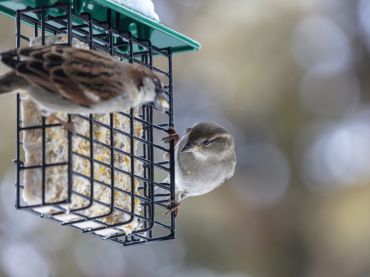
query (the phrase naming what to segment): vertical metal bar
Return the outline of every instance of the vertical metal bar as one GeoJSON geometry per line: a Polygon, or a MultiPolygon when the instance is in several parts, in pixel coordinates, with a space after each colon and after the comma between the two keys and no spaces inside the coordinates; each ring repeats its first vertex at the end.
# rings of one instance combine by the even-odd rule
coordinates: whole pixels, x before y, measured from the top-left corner
{"type": "MultiPolygon", "coordinates": [[[[143,191],[145,199],[146,198],[148,197],[148,182],[146,181],[150,174],[149,169],[147,165],[143,165],[144,173],[144,177],[145,181],[144,182],[143,181],[144,185],[143,191]]],[[[144,105],[141,107],[142,111],[142,119],[146,122],[147,122],[148,112],[147,105],[144,105]]],[[[142,139],[143,138],[146,142],[149,138],[149,131],[147,127],[143,123],[143,130],[144,130],[142,139]]],[[[143,144],[143,159],[147,159],[149,148],[148,144],[144,143],[143,144]]],[[[148,219],[148,205],[144,205],[144,217],[148,219]]],[[[148,229],[148,223],[145,219],[144,224],[144,229],[148,229]]],[[[141,61],[145,63],[145,55],[141,55],[141,61]]]]}
{"type": "MultiPolygon", "coordinates": [[[[21,101],[19,93],[17,93],[16,102],[16,208],[20,208],[20,156],[20,101],[21,101]]],[[[20,46],[21,25],[20,22],[21,13],[17,11],[16,12],[16,48],[19,48],[20,46]]]]}
{"type": "MultiPolygon", "coordinates": [[[[169,84],[168,88],[169,92],[169,100],[170,104],[169,115],[169,125],[170,127],[174,127],[174,114],[173,116],[174,111],[173,102],[174,104],[173,97],[173,82],[172,59],[172,49],[168,47],[167,51],[168,57],[168,74],[169,84]]],[[[171,200],[175,202],[175,161],[174,148],[174,144],[171,140],[170,145],[170,178],[171,200]]],[[[171,236],[175,236],[175,212],[171,213],[171,236]]]]}
{"type": "MultiPolygon", "coordinates": [[[[46,134],[45,123],[46,121],[44,116],[42,116],[42,130],[41,128],[42,134],[42,205],[45,205],[45,197],[46,191],[45,193],[46,187],[45,189],[46,183],[46,134]]],[[[41,9],[41,27],[42,45],[45,45],[45,9],[43,6],[41,9]]]]}
{"type": "Polygon", "coordinates": [[[42,41],[42,45],[45,45],[45,8],[43,8],[45,7],[41,8],[41,29],[42,41]]]}
{"type": "Polygon", "coordinates": [[[89,13],[88,15],[88,19],[89,31],[89,48],[92,49],[93,49],[93,28],[92,17],[89,13]]]}
{"type": "Polygon", "coordinates": [[[132,107],[130,110],[130,163],[131,173],[130,171],[131,181],[131,217],[132,219],[134,215],[135,205],[134,197],[135,193],[135,151],[134,146],[135,148],[134,140],[135,142],[134,135],[134,110],[132,107]]]}
{"type": "Polygon", "coordinates": [[[16,12],[16,47],[18,48],[20,47],[20,43],[21,27],[21,12],[17,11],[16,12]]]}
{"type": "Polygon", "coordinates": [[[174,118],[173,97],[173,80],[172,61],[172,49],[170,48],[167,49],[168,57],[168,70],[169,88],[169,96],[170,106],[169,113],[170,113],[169,117],[169,121],[170,127],[174,127],[174,118]]]}
{"type": "MultiPolygon", "coordinates": [[[[145,122],[147,119],[147,106],[145,105],[143,105],[141,109],[142,109],[142,118],[145,122]]],[[[142,146],[143,150],[143,158],[146,160],[148,153],[147,155],[148,149],[148,145],[145,143],[144,142],[142,146]]],[[[149,139],[149,133],[147,128],[144,128],[147,126],[144,126],[143,138],[145,141],[149,139]]],[[[143,176],[145,180],[147,179],[148,177],[148,170],[147,166],[144,166],[143,169],[144,169],[143,176]]],[[[145,197],[149,197],[147,195],[147,182],[145,181],[144,184],[144,192],[143,192],[145,197]]],[[[144,217],[147,218],[148,210],[147,206],[145,206],[144,209],[144,217]]],[[[144,228],[146,229],[148,226],[147,221],[144,221],[144,228]]]]}
{"type": "Polygon", "coordinates": [[[42,204],[45,205],[45,193],[46,187],[45,189],[46,181],[46,150],[45,152],[46,145],[46,141],[45,122],[45,118],[46,117],[42,116],[42,204]]]}
{"type": "MultiPolygon", "coordinates": [[[[150,222],[150,227],[149,236],[151,239],[153,235],[152,228],[154,220],[154,187],[155,170],[154,169],[154,148],[153,143],[154,139],[153,134],[153,108],[150,104],[149,109],[149,117],[150,127],[149,131],[150,143],[150,153],[149,151],[150,157],[150,179],[149,190],[150,208],[149,212],[150,222]]],[[[148,43],[148,52],[149,64],[148,64],[150,69],[153,69],[153,56],[152,49],[150,41],[148,43]]]]}
{"type": "Polygon", "coordinates": [[[110,209],[110,213],[112,213],[114,208],[115,202],[115,194],[114,196],[115,188],[115,179],[114,156],[114,115],[112,112],[110,115],[110,140],[111,166],[111,198],[110,209]]]}
{"type": "Polygon", "coordinates": [[[73,38],[72,29],[72,23],[73,25],[72,18],[72,6],[73,5],[69,4],[67,6],[67,23],[68,39],[68,45],[71,46],[72,44],[72,36],[73,38]]]}
{"type": "Polygon", "coordinates": [[[151,43],[152,42],[148,41],[148,65],[151,70],[153,69],[153,55],[152,50],[151,43]]]}
{"type": "MultiPolygon", "coordinates": [[[[150,164],[150,183],[148,189],[149,187],[149,200],[150,198],[149,204],[150,202],[149,215],[150,222],[149,224],[150,228],[152,228],[154,220],[154,192],[153,194],[154,188],[154,173],[155,175],[154,166],[154,159],[153,132],[153,107],[149,106],[149,114],[150,130],[149,128],[150,146],[149,156],[150,164]]],[[[152,229],[150,229],[149,232],[149,237],[152,238],[152,229]]]]}
{"type": "Polygon", "coordinates": [[[114,53],[114,45],[112,31],[112,11],[113,10],[109,9],[107,11],[107,18],[109,29],[109,34],[108,38],[109,42],[109,51],[110,55],[113,55],[114,53]]]}
{"type": "Polygon", "coordinates": [[[38,24],[36,21],[34,24],[34,37],[38,37],[38,24]]]}
{"type": "Polygon", "coordinates": [[[17,93],[16,102],[16,128],[17,128],[16,133],[16,208],[20,208],[20,162],[21,164],[20,157],[20,121],[19,123],[20,117],[20,101],[21,101],[19,93],[17,93]]]}
{"type": "MultiPolygon", "coordinates": [[[[130,194],[131,198],[131,212],[130,216],[132,220],[135,210],[135,197],[134,199],[135,193],[135,165],[134,154],[135,156],[134,149],[134,109],[131,108],[130,111],[130,163],[131,173],[130,171],[131,177],[131,190],[130,194]]],[[[133,51],[134,51],[132,38],[132,34],[130,32],[129,39],[129,62],[133,64],[134,58],[133,51]]]]}
{"type": "MultiPolygon", "coordinates": [[[[72,199],[73,181],[73,157],[72,150],[73,146],[72,141],[72,136],[71,132],[68,131],[68,196],[67,203],[71,203],[72,199]]],[[[68,115],[68,122],[71,122],[72,120],[71,115],[68,115]]]]}
{"type": "MultiPolygon", "coordinates": [[[[89,206],[91,206],[93,202],[94,198],[94,148],[94,144],[93,140],[94,136],[93,129],[94,131],[93,119],[93,115],[89,115],[90,138],[90,189],[90,202],[89,206]]],[[[93,28],[92,17],[89,13],[88,15],[89,33],[89,48],[93,50],[93,28]]]]}
{"type": "MultiPolygon", "coordinates": [[[[144,179],[145,177],[144,186],[144,190],[143,192],[146,199],[148,199],[148,188],[150,185],[147,180],[149,179],[151,175],[151,171],[147,164],[145,164],[144,169],[144,179]]],[[[143,143],[143,147],[144,149],[143,153],[143,157],[145,160],[149,160],[150,150],[150,145],[146,143],[143,143]]],[[[145,122],[149,122],[149,117],[150,117],[149,113],[149,109],[148,105],[143,105],[142,110],[143,108],[143,115],[144,115],[143,119],[145,122]]],[[[144,136],[145,141],[150,141],[150,131],[147,124],[145,124],[144,127],[144,132],[145,138],[144,136]]],[[[150,217],[150,204],[144,207],[144,217],[146,218],[150,217]]],[[[147,58],[145,54],[144,53],[141,57],[141,61],[146,64],[147,62],[147,58]]],[[[148,229],[149,228],[148,221],[144,221],[144,229],[148,229]]],[[[150,233],[149,236],[151,235],[150,233]]]]}
{"type": "MultiPolygon", "coordinates": [[[[115,202],[115,194],[114,196],[115,188],[115,179],[114,154],[114,115],[112,112],[110,115],[110,141],[111,161],[111,201],[110,212],[112,213],[114,208],[115,202]]],[[[107,21],[108,19],[109,31],[109,38],[108,36],[109,43],[109,47],[110,55],[113,55],[114,51],[113,50],[113,44],[112,23],[112,10],[108,8],[107,21]]]]}
{"type": "Polygon", "coordinates": [[[134,55],[133,50],[134,52],[132,37],[131,31],[129,34],[128,40],[129,38],[129,63],[133,63],[134,59],[134,55]]]}
{"type": "MultiPolygon", "coordinates": [[[[73,137],[71,132],[68,132],[68,197],[67,202],[70,203],[72,202],[73,182],[73,152],[72,154],[73,148],[73,137]]],[[[68,45],[71,46],[72,44],[72,8],[71,4],[67,4],[67,29],[68,45]]],[[[72,117],[69,113],[68,116],[68,122],[72,122],[72,117]]]]}
{"type": "Polygon", "coordinates": [[[90,141],[89,139],[90,145],[90,199],[89,208],[92,204],[94,199],[94,144],[93,139],[94,135],[93,130],[94,125],[93,124],[93,115],[89,115],[89,123],[90,131],[89,129],[90,141]]]}

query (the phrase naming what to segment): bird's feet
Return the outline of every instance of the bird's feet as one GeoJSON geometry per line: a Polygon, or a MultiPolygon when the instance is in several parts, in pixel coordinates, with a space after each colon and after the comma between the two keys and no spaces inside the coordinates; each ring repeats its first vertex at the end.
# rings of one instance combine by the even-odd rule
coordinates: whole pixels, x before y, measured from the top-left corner
{"type": "Polygon", "coordinates": [[[170,127],[172,128],[169,128],[167,132],[168,132],[169,135],[163,138],[162,139],[163,142],[168,143],[173,142],[175,146],[180,139],[180,137],[176,130],[177,129],[170,127]]]}
{"type": "Polygon", "coordinates": [[[74,135],[76,135],[76,130],[75,126],[73,122],[69,122],[63,121],[65,122],[61,122],[62,125],[65,130],[73,134],[74,135]]]}
{"type": "Polygon", "coordinates": [[[74,135],[76,134],[76,130],[75,126],[73,122],[65,121],[60,118],[54,114],[51,114],[49,118],[58,122],[63,126],[63,129],[73,134],[74,135]]]}
{"type": "Polygon", "coordinates": [[[171,203],[168,207],[167,205],[167,210],[162,214],[164,215],[168,215],[170,213],[174,212],[174,216],[177,217],[179,210],[181,202],[174,201],[170,201],[171,203]]]}

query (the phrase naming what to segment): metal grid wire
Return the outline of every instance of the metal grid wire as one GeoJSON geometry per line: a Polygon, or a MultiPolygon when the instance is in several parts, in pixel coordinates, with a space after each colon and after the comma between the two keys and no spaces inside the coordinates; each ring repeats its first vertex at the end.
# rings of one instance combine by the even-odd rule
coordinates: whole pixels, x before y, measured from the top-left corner
{"type": "Polygon", "coordinates": [[[140,40],[127,31],[118,31],[118,25],[120,21],[120,14],[107,9],[107,22],[99,22],[95,20],[87,13],[78,15],[74,13],[73,8],[70,4],[55,4],[57,5],[20,10],[16,11],[16,46],[20,47],[23,42],[28,45],[31,37],[41,36],[43,45],[47,34],[68,34],[68,45],[74,37],[87,44],[90,48],[106,52],[130,63],[139,63],[149,67],[159,75],[164,82],[170,101],[170,109],[165,114],[156,110],[150,105],[143,105],[136,116],[132,108],[129,113],[117,113],[121,116],[128,118],[130,123],[130,132],[125,132],[114,127],[113,114],[110,115],[110,124],[104,124],[96,120],[93,116],[69,115],[67,120],[71,121],[77,117],[89,123],[90,137],[85,137],[78,133],[78,127],[76,135],[88,141],[90,146],[89,156],[83,156],[90,162],[90,176],[85,176],[73,171],[72,163],[74,155],[80,155],[73,151],[72,144],[73,135],[68,132],[68,159],[60,163],[47,163],[46,150],[46,128],[60,128],[61,124],[47,124],[46,119],[42,117],[42,124],[37,126],[23,126],[21,118],[21,97],[17,95],[17,145],[15,162],[17,167],[16,186],[16,208],[23,209],[54,221],[77,228],[84,232],[127,245],[142,243],[150,241],[173,239],[175,235],[175,214],[162,215],[166,208],[174,198],[174,148],[173,143],[166,145],[160,143],[160,138],[166,135],[166,130],[173,125],[172,72],[172,57],[171,48],[160,49],[151,44],[149,40],[140,40]],[[67,199],[56,203],[49,203],[46,199],[46,188],[47,168],[65,165],[68,169],[67,199]],[[41,130],[42,151],[41,164],[28,166],[25,164],[22,140],[24,133],[31,130],[41,130]],[[41,170],[42,174],[40,190],[41,200],[39,205],[29,205],[24,202],[21,195],[24,188],[22,172],[34,169],[41,170]],[[94,143],[110,150],[111,157],[110,164],[102,163],[112,173],[111,183],[102,183],[94,178],[94,164],[101,163],[94,158],[94,143]],[[132,222],[135,217],[141,225],[131,233],[127,235],[121,230],[116,234],[108,236],[103,236],[95,232],[109,228],[113,228],[132,222]],[[119,171],[130,176],[132,190],[124,191],[115,186],[114,171],[119,171]],[[94,187],[98,183],[110,188],[110,204],[97,201],[94,197],[94,187]],[[74,190],[72,180],[78,176],[87,179],[90,185],[90,196],[83,195],[74,190]],[[94,124],[106,128],[110,133],[110,145],[95,140],[92,134],[94,124]],[[130,158],[131,171],[127,172],[116,167],[114,163],[114,152],[118,152],[130,158]],[[92,218],[80,212],[92,206],[95,202],[109,208],[109,212],[92,218]],[[115,206],[114,196],[116,191],[128,195],[131,202],[131,210],[125,210],[115,206]],[[118,133],[130,138],[130,152],[125,152],[114,147],[114,136],[118,133]],[[128,220],[110,225],[99,219],[110,215],[114,212],[123,213],[130,216],[128,220]],[[67,210],[63,204],[71,203],[71,199],[73,195],[85,198],[89,204],[81,208],[67,210]],[[61,221],[56,217],[62,214],[75,214],[81,219],[68,222],[61,221]],[[134,131],[135,122],[144,127],[142,137],[136,137],[134,131]],[[99,227],[80,228],[79,222],[98,222],[99,227]],[[139,175],[135,174],[135,160],[143,164],[143,174],[139,175]],[[157,58],[165,60],[166,70],[153,65],[157,58]],[[134,202],[139,200],[142,207],[140,214],[134,210],[134,202]],[[53,212],[43,213],[38,209],[44,207],[53,207],[53,212]],[[166,152],[170,160],[158,161],[157,157],[162,157],[166,152]],[[165,175],[169,175],[169,184],[161,181],[165,175]],[[141,150],[135,153],[133,143],[137,143],[141,150]],[[134,188],[135,180],[139,180],[138,193],[134,188]],[[26,31],[25,24],[33,28],[33,32],[26,31]],[[54,10],[58,12],[58,16],[52,16],[54,10]]]}

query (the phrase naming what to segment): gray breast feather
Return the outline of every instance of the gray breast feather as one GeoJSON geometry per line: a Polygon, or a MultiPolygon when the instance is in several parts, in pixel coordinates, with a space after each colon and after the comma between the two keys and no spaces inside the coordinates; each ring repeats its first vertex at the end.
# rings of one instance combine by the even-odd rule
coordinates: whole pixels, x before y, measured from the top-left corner
{"type": "Polygon", "coordinates": [[[191,153],[181,153],[180,151],[188,141],[188,135],[185,135],[177,145],[176,150],[175,148],[177,161],[176,170],[176,187],[178,192],[182,192],[187,196],[194,196],[204,194],[214,189],[222,184],[227,179],[233,175],[235,166],[235,156],[232,152],[230,156],[222,160],[199,160],[191,153]]]}

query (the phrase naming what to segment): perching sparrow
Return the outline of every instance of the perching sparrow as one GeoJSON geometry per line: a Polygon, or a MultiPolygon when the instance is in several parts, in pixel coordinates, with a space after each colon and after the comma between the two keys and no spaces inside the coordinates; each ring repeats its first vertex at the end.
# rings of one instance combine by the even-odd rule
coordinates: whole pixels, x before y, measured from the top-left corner
{"type": "Polygon", "coordinates": [[[121,111],[125,109],[152,102],[161,110],[169,107],[165,96],[160,79],[147,67],[140,65],[121,62],[106,54],[91,50],[81,49],[58,45],[51,46],[29,47],[11,50],[0,54],[2,62],[14,70],[0,77],[0,94],[20,90],[25,91],[38,105],[43,115],[47,116],[54,112],[79,113],[108,113],[121,111]]]}
{"type": "Polygon", "coordinates": [[[224,181],[232,177],[234,173],[236,162],[236,157],[234,147],[234,140],[231,134],[221,126],[212,122],[202,122],[186,130],[185,134],[180,139],[174,128],[169,130],[170,135],[162,140],[166,142],[173,141],[175,144],[175,184],[177,199],[175,205],[172,205],[169,211],[177,210],[182,200],[190,196],[198,196],[209,192],[221,185],[224,181]]]}

